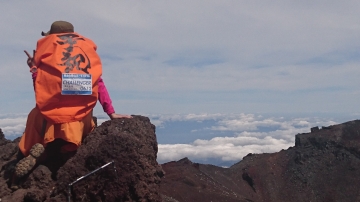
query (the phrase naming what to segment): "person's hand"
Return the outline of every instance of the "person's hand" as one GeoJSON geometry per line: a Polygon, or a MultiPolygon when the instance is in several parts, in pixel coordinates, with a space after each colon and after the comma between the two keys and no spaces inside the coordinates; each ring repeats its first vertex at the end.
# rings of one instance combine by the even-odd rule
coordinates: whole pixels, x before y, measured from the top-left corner
{"type": "Polygon", "coordinates": [[[33,58],[25,49],[24,51],[27,56],[28,56],[27,63],[30,69],[31,68],[34,66],[35,66],[34,58],[35,56],[35,50],[33,50],[33,58]]]}
{"type": "Polygon", "coordinates": [[[109,114],[109,116],[111,119],[122,118],[134,118],[130,115],[125,115],[113,113],[111,114],[109,114]]]}

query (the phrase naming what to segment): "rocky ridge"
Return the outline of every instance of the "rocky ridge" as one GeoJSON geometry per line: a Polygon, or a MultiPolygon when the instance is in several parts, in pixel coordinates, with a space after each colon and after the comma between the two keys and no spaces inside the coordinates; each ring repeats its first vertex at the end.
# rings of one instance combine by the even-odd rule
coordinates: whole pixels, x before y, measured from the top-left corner
{"type": "Polygon", "coordinates": [[[340,124],[321,128],[316,127],[312,128],[310,133],[299,134],[295,135],[295,146],[275,153],[261,154],[248,154],[243,160],[228,168],[222,168],[211,165],[206,165],[194,163],[185,158],[181,160],[163,164],[162,167],[167,174],[162,180],[160,190],[162,194],[169,196],[178,201],[263,201],[269,202],[290,201],[294,202],[313,201],[335,202],[344,201],[352,202],[360,200],[360,121],[356,120],[340,124]]]}

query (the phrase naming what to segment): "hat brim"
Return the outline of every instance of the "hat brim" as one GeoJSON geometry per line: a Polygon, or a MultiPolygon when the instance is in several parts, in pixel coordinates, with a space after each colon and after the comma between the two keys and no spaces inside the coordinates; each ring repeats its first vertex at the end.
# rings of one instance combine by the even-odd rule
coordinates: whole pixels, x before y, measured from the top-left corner
{"type": "Polygon", "coordinates": [[[50,31],[46,32],[42,31],[41,34],[42,36],[46,36],[50,34],[50,31]]]}

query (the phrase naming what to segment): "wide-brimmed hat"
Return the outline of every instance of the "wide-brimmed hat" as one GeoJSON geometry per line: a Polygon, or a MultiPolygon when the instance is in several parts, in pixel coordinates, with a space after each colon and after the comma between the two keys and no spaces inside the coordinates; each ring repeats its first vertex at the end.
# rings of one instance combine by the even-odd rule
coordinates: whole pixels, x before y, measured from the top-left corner
{"type": "Polygon", "coordinates": [[[49,31],[45,33],[46,32],[42,32],[41,34],[42,36],[46,36],[50,34],[59,33],[69,33],[74,32],[74,27],[71,23],[64,21],[57,21],[53,22],[49,31]]]}

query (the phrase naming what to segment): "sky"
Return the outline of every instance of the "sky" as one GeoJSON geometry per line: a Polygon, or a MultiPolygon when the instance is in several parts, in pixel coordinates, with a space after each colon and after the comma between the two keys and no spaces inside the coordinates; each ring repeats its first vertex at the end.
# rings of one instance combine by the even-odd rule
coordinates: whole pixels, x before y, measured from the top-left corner
{"type": "MultiPolygon", "coordinates": [[[[273,152],[294,145],[294,134],[309,131],[310,127],[319,124],[333,124],[356,119],[360,113],[358,102],[360,98],[359,84],[360,46],[360,1],[345,1],[321,0],[317,1],[269,0],[240,0],[218,1],[213,0],[155,1],[119,1],[111,0],[101,3],[93,0],[65,1],[6,1],[0,1],[0,59],[0,83],[1,87],[0,118],[0,127],[9,138],[19,135],[25,126],[27,113],[35,106],[32,82],[23,50],[32,51],[41,37],[41,31],[48,31],[52,22],[65,19],[74,25],[75,31],[91,39],[97,44],[103,67],[103,78],[117,113],[147,115],[157,127],[159,146],[159,161],[176,160],[187,154],[196,160],[217,159],[225,161],[225,156],[232,156],[232,162],[241,159],[247,151],[260,152],[273,152]],[[228,152],[224,154],[214,153],[217,149],[228,152]]],[[[106,120],[106,115],[98,104],[94,113],[106,120]]]]}

